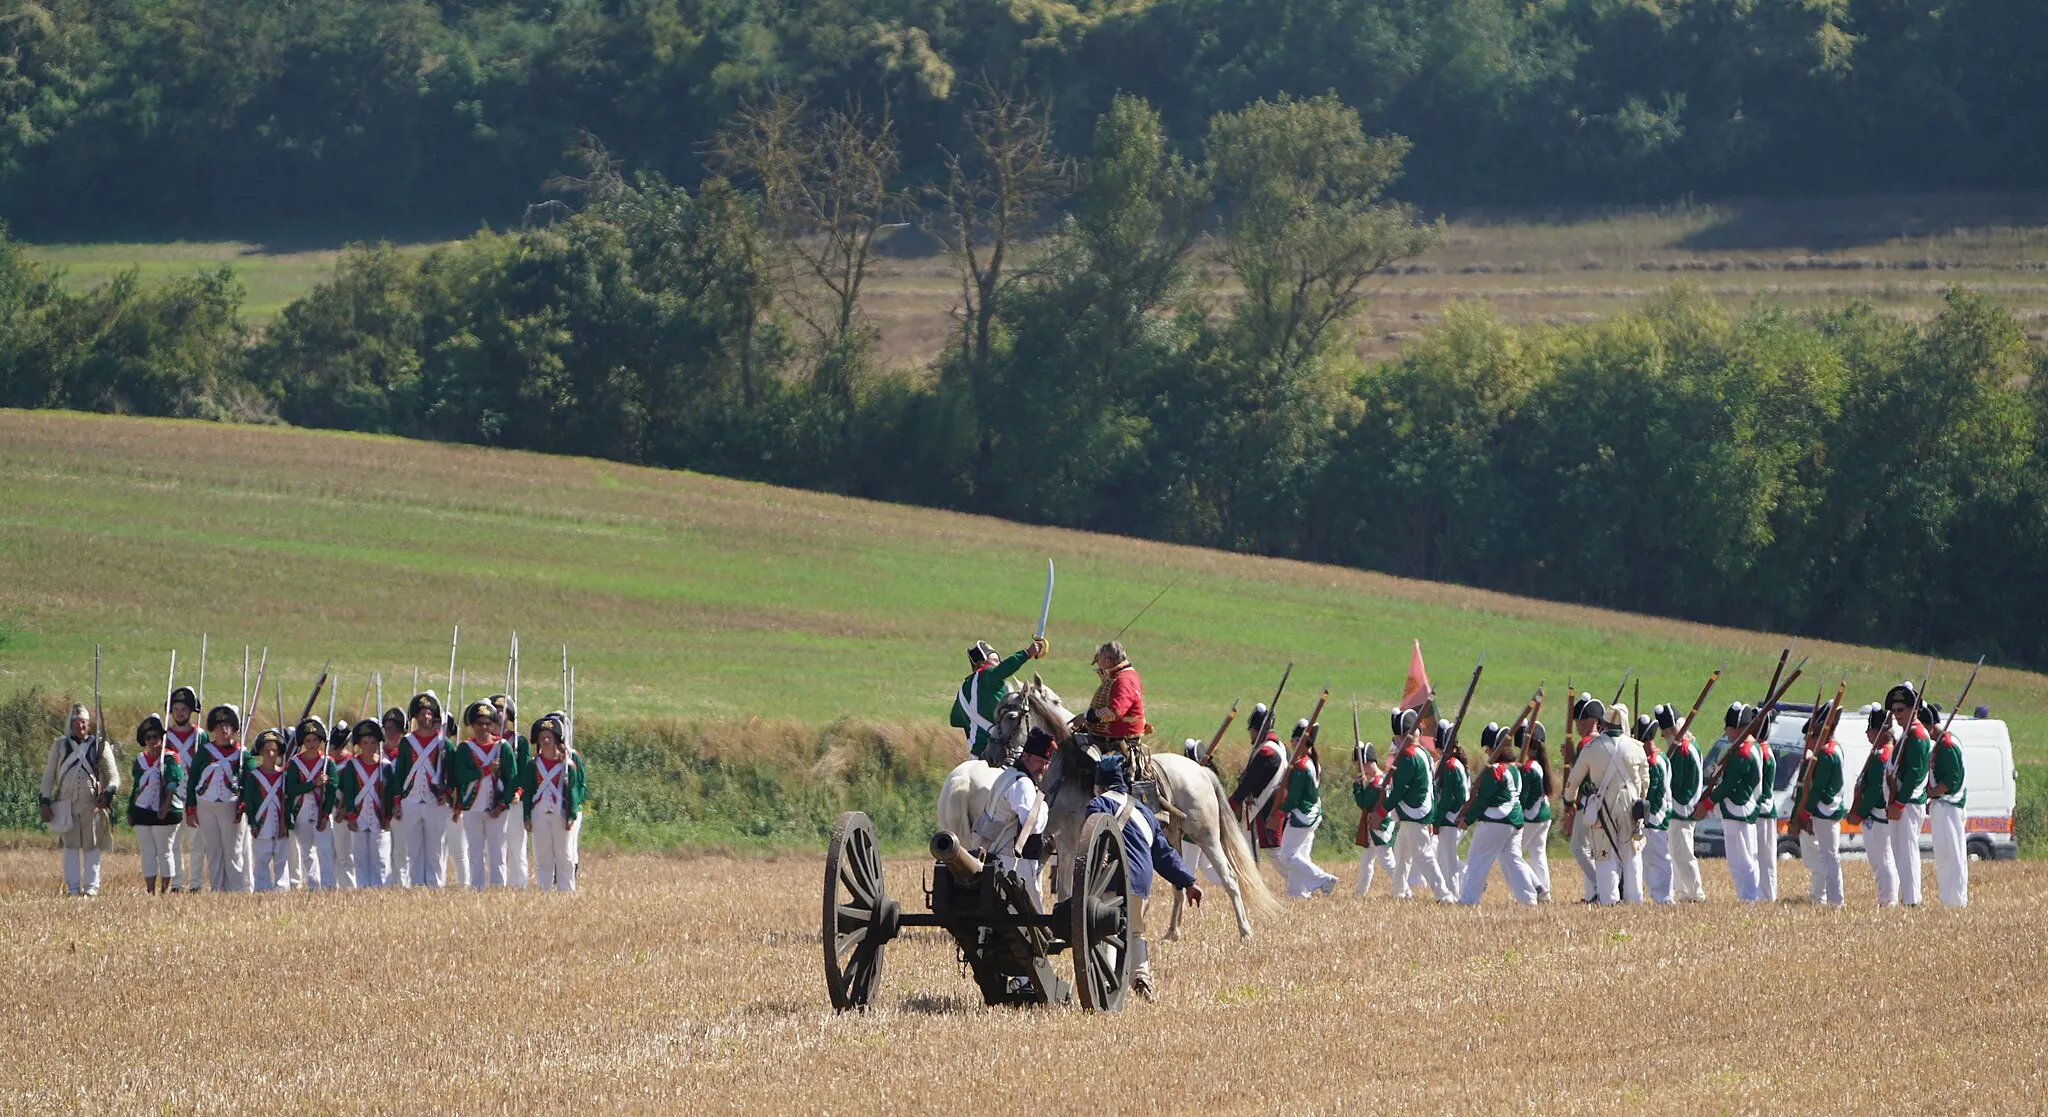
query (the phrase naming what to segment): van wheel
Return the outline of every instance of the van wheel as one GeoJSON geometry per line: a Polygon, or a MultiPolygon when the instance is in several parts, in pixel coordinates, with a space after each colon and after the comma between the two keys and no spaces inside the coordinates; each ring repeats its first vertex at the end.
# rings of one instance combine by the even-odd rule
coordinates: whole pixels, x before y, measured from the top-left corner
{"type": "Polygon", "coordinates": [[[1988,840],[1972,839],[1966,843],[1966,850],[1968,859],[1974,861],[1988,861],[1993,859],[1994,853],[1991,844],[1988,840]]]}

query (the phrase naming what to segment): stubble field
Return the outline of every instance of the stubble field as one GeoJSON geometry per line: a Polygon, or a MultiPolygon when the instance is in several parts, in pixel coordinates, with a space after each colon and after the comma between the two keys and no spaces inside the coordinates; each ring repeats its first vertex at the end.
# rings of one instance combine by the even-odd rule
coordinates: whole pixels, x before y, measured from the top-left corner
{"type": "MultiPolygon", "coordinates": [[[[578,896],[401,892],[144,898],[129,853],[111,859],[107,894],[91,902],[53,897],[54,851],[0,852],[0,1045],[11,1059],[0,1111],[127,1113],[657,1113],[730,1111],[812,1113],[1965,1112],[2037,1112],[2048,1078],[2039,1054],[2048,1028],[2048,991],[2037,978],[2048,946],[2048,871],[2035,862],[1976,865],[1970,909],[1875,912],[1863,864],[1847,865],[1849,911],[1831,912],[1790,901],[1759,909],[1733,905],[1722,863],[1706,863],[1710,904],[1671,911],[1510,906],[1496,884],[1481,910],[1458,909],[1349,896],[1350,864],[1336,899],[1292,904],[1241,944],[1224,909],[1204,908],[1182,942],[1159,948],[1160,1000],[1113,1015],[984,1009],[936,932],[917,932],[889,947],[878,1009],[836,1017],[824,998],[816,933],[821,856],[758,860],[641,857],[589,859],[578,896]]],[[[889,862],[889,889],[916,909],[920,861],[889,862]]],[[[1780,894],[1804,897],[1805,871],[1784,862],[1780,894]]],[[[1560,893],[1578,892],[1570,860],[1552,866],[1560,893]]]]}

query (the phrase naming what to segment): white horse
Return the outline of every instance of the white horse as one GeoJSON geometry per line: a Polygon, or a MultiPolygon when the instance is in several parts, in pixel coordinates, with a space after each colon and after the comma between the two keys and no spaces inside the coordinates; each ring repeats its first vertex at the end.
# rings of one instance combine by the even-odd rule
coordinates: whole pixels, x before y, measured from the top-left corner
{"type": "MultiPolygon", "coordinates": [[[[1221,780],[1215,772],[1176,753],[1153,753],[1147,759],[1163,800],[1174,807],[1163,821],[1168,841],[1177,845],[1183,837],[1195,844],[1218,872],[1233,908],[1241,936],[1252,935],[1248,909],[1269,916],[1278,906],[1257,867],[1245,833],[1235,824],[1221,780]]],[[[1085,805],[1093,795],[1093,756],[1077,748],[1063,746],[1041,783],[1048,798],[1047,832],[1058,852],[1075,850],[1086,821],[1085,805]]],[[[1035,725],[1071,746],[1067,728],[1072,718],[1057,695],[1035,675],[1030,685],[1006,697],[996,719],[997,744],[1007,742],[1013,734],[1035,725]]],[[[958,834],[971,833],[972,823],[986,807],[998,770],[977,759],[958,765],[943,781],[938,807],[939,825],[958,834]]],[[[1183,899],[1177,890],[1172,913],[1163,941],[1177,939],[1183,899]]],[[[1056,872],[1055,892],[1064,899],[1072,882],[1056,872]]]]}

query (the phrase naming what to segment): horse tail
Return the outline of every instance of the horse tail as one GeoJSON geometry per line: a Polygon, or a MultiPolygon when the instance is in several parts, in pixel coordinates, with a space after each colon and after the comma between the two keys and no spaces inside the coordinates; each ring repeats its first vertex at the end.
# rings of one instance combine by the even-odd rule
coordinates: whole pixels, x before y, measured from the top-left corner
{"type": "Polygon", "coordinates": [[[1205,769],[1215,798],[1221,832],[1219,839],[1230,871],[1238,882],[1242,898],[1248,912],[1264,917],[1276,915],[1281,908],[1259,870],[1244,829],[1239,823],[1224,791],[1221,779],[1211,770],[1205,769]]]}

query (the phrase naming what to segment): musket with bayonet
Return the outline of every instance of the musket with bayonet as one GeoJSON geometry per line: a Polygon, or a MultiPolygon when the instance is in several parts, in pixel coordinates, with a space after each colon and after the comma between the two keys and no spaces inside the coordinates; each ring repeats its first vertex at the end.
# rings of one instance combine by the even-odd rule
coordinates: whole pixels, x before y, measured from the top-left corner
{"type": "MultiPolygon", "coordinates": [[[[1782,675],[1790,652],[1796,645],[1796,638],[1783,650],[1766,691],[1767,695],[1778,693],[1778,683],[1782,675]]],[[[1703,782],[1703,788],[1708,788],[1717,783],[1735,746],[1740,744],[1740,740],[1731,742],[1729,749],[1723,753],[1714,770],[1703,782]]]]}
{"type": "Polygon", "coordinates": [[[1211,769],[1215,769],[1214,756],[1224,735],[1236,717],[1241,699],[1236,699],[1233,703],[1210,740],[1202,750],[1198,762],[1211,769]]]}
{"type": "MultiPolygon", "coordinates": [[[[1263,731],[1277,735],[1277,705],[1284,692],[1290,678],[1293,665],[1291,659],[1284,669],[1282,678],[1276,688],[1275,694],[1268,706],[1267,720],[1263,731]]],[[[1255,748],[1258,742],[1254,742],[1255,748]]]]}
{"type": "Polygon", "coordinates": [[[304,705],[297,721],[291,726],[291,731],[296,734],[298,726],[302,725],[311,713],[316,700],[328,682],[331,663],[331,658],[325,664],[304,705]]]}
{"type": "MultiPolygon", "coordinates": [[[[1985,656],[1981,656],[1974,666],[1956,702],[1951,708],[1941,728],[1940,737],[1933,743],[1937,745],[1948,738],[1950,730],[1957,715],[1964,703],[1985,660],[1985,656]]],[[[1954,790],[1943,784],[1932,784],[1931,789],[1936,796],[1945,796],[1954,790]]]]}
{"type": "Polygon", "coordinates": [[[1633,665],[1626,668],[1612,700],[1608,704],[1610,708],[1619,703],[1625,691],[1633,671],[1633,665]]]}
{"type": "Polygon", "coordinates": [[[1683,741],[1707,698],[1721,676],[1726,666],[1724,661],[1710,676],[1682,723],[1677,727],[1675,741],[1683,741]]]}
{"type": "Polygon", "coordinates": [[[1291,743],[1290,764],[1304,754],[1317,733],[1319,717],[1327,702],[1330,691],[1330,681],[1326,680],[1326,684],[1323,688],[1299,740],[1291,743]]]}
{"type": "Polygon", "coordinates": [[[170,663],[166,689],[166,699],[163,709],[165,718],[169,720],[170,714],[171,696],[175,689],[175,682],[177,653],[175,648],[170,651],[170,663]]]}
{"type": "MultiPolygon", "coordinates": [[[[109,748],[102,703],[102,655],[100,645],[96,643],[94,655],[94,689],[93,732],[80,746],[86,748],[87,772],[94,795],[94,801],[104,810],[111,810],[110,793],[106,791],[100,779],[97,758],[105,750],[109,748]],[[93,736],[97,736],[99,740],[99,750],[90,748],[93,736]],[[107,797],[107,802],[100,802],[103,796],[107,797]]],[[[90,829],[97,824],[87,821],[86,826],[90,829]]]]}
{"type": "Polygon", "coordinates": [[[1438,743],[1439,758],[1453,745],[1463,728],[1463,724],[1483,670],[1484,660],[1484,651],[1479,658],[1462,699],[1448,739],[1441,739],[1438,743]]]}
{"type": "MultiPolygon", "coordinates": [[[[1743,743],[1762,731],[1768,723],[1772,709],[1800,676],[1807,660],[1803,657],[1790,676],[1785,678],[1780,686],[1775,684],[1751,720],[1731,742],[1717,765],[1712,779],[1703,782],[1701,800],[1694,813],[1695,820],[1704,819],[1711,811],[1713,804],[1709,793],[1720,781],[1730,758],[1743,743]]],[[[1774,673],[1774,684],[1778,679],[1774,673]]]]}
{"type": "Polygon", "coordinates": [[[1846,693],[1846,677],[1838,680],[1838,687],[1832,706],[1822,707],[1819,692],[1805,734],[1801,769],[1793,802],[1793,831],[1800,833],[1810,833],[1812,829],[1811,806],[1810,801],[1813,776],[1821,743],[1832,739],[1832,730],[1846,693]]]}

